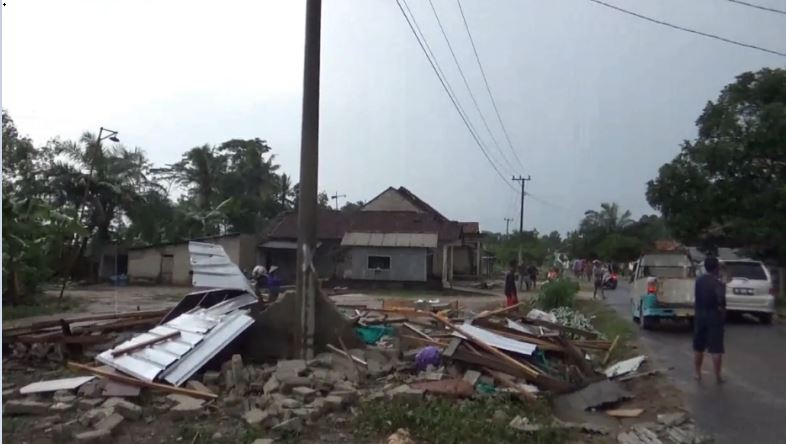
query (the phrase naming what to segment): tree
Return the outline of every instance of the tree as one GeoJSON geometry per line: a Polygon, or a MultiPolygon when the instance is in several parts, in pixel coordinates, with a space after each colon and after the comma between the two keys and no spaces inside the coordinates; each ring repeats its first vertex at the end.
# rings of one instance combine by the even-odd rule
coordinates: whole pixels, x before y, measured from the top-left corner
{"type": "Polygon", "coordinates": [[[345,213],[351,213],[358,210],[364,205],[364,201],[350,202],[348,201],[342,206],[340,211],[344,212],[345,213]]]}
{"type": "Polygon", "coordinates": [[[589,229],[598,229],[606,233],[610,233],[619,231],[627,227],[633,223],[630,211],[626,210],[621,213],[617,203],[604,203],[601,204],[601,211],[591,210],[586,211],[584,220],[582,221],[582,225],[589,229]]]}
{"type": "Polygon", "coordinates": [[[724,88],[715,102],[709,101],[697,121],[698,135],[694,141],[683,141],[680,153],[670,162],[661,167],[657,177],[647,183],[647,199],[652,206],[660,211],[673,234],[683,243],[697,243],[706,247],[721,246],[742,247],[761,257],[786,264],[786,159],[786,70],[765,68],[755,73],[747,72],[738,76],[735,81],[724,88]]]}
{"type": "Polygon", "coordinates": [[[637,238],[617,233],[613,233],[603,239],[597,247],[598,256],[605,260],[616,262],[628,262],[637,259],[640,255],[644,246],[644,242],[637,238]]]}

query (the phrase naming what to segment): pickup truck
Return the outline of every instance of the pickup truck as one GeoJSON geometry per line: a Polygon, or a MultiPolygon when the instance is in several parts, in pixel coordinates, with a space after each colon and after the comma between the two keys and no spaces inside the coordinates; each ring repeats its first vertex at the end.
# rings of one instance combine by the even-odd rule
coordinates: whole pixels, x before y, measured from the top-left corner
{"type": "Polygon", "coordinates": [[[649,329],[661,319],[683,320],[692,321],[694,314],[694,299],[695,269],[689,257],[686,253],[678,251],[669,251],[645,254],[637,261],[633,278],[633,286],[631,292],[631,312],[633,320],[639,324],[644,329],[649,329]]]}

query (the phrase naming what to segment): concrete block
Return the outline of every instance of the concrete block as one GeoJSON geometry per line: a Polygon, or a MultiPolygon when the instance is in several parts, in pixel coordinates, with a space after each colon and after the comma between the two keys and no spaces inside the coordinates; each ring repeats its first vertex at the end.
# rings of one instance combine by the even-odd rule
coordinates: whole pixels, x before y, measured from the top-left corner
{"type": "Polygon", "coordinates": [[[59,390],[54,392],[53,397],[54,402],[68,403],[72,403],[76,400],[76,396],[70,391],[66,390],[59,390]]]}
{"type": "Polygon", "coordinates": [[[280,380],[282,377],[295,376],[300,376],[304,374],[306,369],[306,361],[301,359],[296,359],[292,360],[278,360],[276,367],[275,374],[280,380]]]}
{"type": "Polygon", "coordinates": [[[304,426],[302,417],[294,417],[283,421],[274,426],[272,429],[275,432],[291,432],[298,433],[302,432],[304,426]]]}
{"type": "Polygon", "coordinates": [[[287,376],[285,377],[276,377],[280,383],[280,391],[285,394],[291,393],[294,388],[299,387],[310,387],[313,385],[313,381],[310,378],[298,376],[287,376]]]}
{"type": "Polygon", "coordinates": [[[137,420],[141,418],[142,414],[142,408],[139,406],[122,398],[114,397],[106,400],[102,406],[105,408],[112,408],[119,414],[125,418],[131,420],[137,420]]]}
{"type": "Polygon", "coordinates": [[[424,390],[420,389],[414,389],[408,385],[404,384],[393,389],[388,392],[389,396],[394,400],[408,403],[411,402],[417,402],[423,399],[424,390]]]}
{"type": "Polygon", "coordinates": [[[25,399],[19,400],[10,400],[5,403],[3,407],[3,414],[11,416],[18,415],[46,415],[51,413],[49,409],[50,405],[42,402],[25,399]]]}
{"type": "Polygon", "coordinates": [[[280,404],[281,407],[289,409],[294,409],[302,407],[303,403],[299,400],[290,398],[285,398],[280,404]]]}
{"type": "Polygon", "coordinates": [[[327,407],[329,411],[338,411],[342,409],[345,403],[343,398],[339,396],[333,395],[329,395],[323,399],[323,401],[327,407]]]}
{"type": "Polygon", "coordinates": [[[357,402],[359,395],[357,390],[335,390],[330,392],[329,396],[333,396],[337,397],[341,399],[343,405],[351,405],[357,402]]]}
{"type": "Polygon", "coordinates": [[[468,382],[473,386],[477,383],[479,378],[481,377],[481,373],[477,371],[473,370],[467,370],[464,375],[463,379],[468,382]]]}
{"type": "Polygon", "coordinates": [[[53,412],[60,413],[69,411],[73,409],[74,409],[74,404],[71,403],[57,402],[50,406],[50,410],[53,412]]]}
{"type": "Polygon", "coordinates": [[[106,430],[91,430],[85,432],[79,433],[74,436],[75,441],[80,443],[103,444],[108,444],[112,442],[112,437],[110,432],[106,430]]]}
{"type": "Polygon", "coordinates": [[[105,385],[105,382],[99,379],[95,379],[84,384],[80,386],[77,392],[79,396],[87,398],[93,398],[100,397],[105,385]]]}
{"type": "Polygon", "coordinates": [[[299,387],[294,387],[292,390],[292,394],[297,398],[301,400],[305,403],[307,403],[311,401],[315,398],[317,393],[316,390],[306,387],[301,386],[299,387]]]}
{"type": "Polygon", "coordinates": [[[272,375],[264,385],[263,388],[263,393],[265,394],[269,394],[278,391],[280,387],[280,384],[278,380],[275,375],[272,375]]]}
{"type": "Polygon", "coordinates": [[[114,413],[114,409],[102,408],[95,408],[85,412],[79,416],[78,421],[82,426],[88,427],[93,426],[100,421],[114,413]]]}
{"type": "Polygon", "coordinates": [[[272,426],[276,423],[276,417],[271,412],[259,409],[250,409],[243,417],[244,419],[249,426],[259,429],[264,429],[268,428],[272,426]]]}
{"type": "Polygon", "coordinates": [[[105,401],[101,398],[85,398],[77,400],[77,406],[81,409],[93,409],[105,401]]]}
{"type": "Polygon", "coordinates": [[[105,430],[111,433],[114,433],[118,427],[124,420],[124,419],[120,414],[116,413],[112,413],[112,414],[103,419],[96,424],[95,427],[96,430],[105,430]]]}

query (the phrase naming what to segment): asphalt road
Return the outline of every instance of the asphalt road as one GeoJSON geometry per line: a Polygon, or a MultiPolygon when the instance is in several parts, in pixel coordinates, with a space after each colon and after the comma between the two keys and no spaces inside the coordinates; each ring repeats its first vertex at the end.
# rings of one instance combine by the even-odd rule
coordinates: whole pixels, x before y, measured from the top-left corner
{"type": "MultiPolygon", "coordinates": [[[[656,368],[672,368],[667,373],[677,388],[682,392],[699,428],[706,433],[711,433],[718,443],[786,443],[786,326],[776,324],[766,326],[748,318],[727,323],[725,339],[724,374],[726,382],[720,386],[715,383],[709,356],[705,357],[703,383],[694,381],[692,366],[691,330],[686,326],[675,324],[660,325],[651,331],[640,330],[640,342],[656,368]]],[[[621,284],[617,291],[607,291],[607,303],[626,318],[630,320],[630,303],[629,286],[621,284]]]]}

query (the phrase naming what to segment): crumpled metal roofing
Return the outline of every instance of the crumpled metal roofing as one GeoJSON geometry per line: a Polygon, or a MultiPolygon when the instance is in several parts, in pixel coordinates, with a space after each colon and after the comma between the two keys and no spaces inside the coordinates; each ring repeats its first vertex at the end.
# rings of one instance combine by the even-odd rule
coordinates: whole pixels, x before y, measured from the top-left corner
{"type": "Polygon", "coordinates": [[[150,382],[156,379],[163,379],[177,386],[182,384],[255,321],[245,311],[239,309],[258,301],[257,297],[251,293],[224,301],[209,308],[196,308],[148,331],[138,335],[98,355],[97,360],[122,372],[150,382]],[[151,340],[175,332],[180,332],[177,337],[150,345],[134,352],[114,357],[112,351],[151,340]]]}
{"type": "Polygon", "coordinates": [[[193,286],[198,287],[244,289],[254,294],[254,290],[247,279],[240,270],[229,258],[221,245],[191,241],[188,246],[190,255],[190,265],[193,273],[192,278],[193,286]]]}

